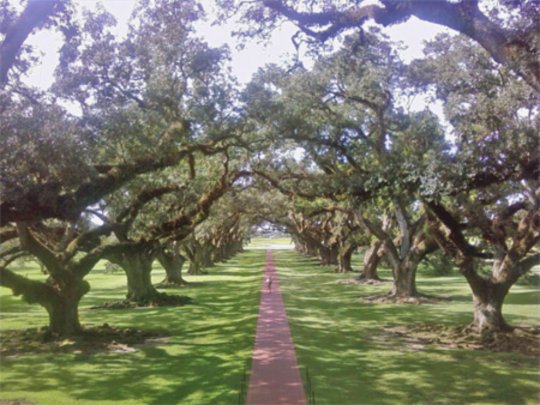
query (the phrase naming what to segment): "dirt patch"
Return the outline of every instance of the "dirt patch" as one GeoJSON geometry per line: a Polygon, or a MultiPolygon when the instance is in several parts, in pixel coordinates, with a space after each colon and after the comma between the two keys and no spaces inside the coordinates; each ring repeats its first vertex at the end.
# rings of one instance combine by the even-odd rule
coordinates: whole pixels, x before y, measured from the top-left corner
{"type": "Polygon", "coordinates": [[[419,295],[415,297],[404,297],[385,294],[387,295],[378,295],[362,297],[358,300],[363,303],[378,304],[417,304],[415,305],[424,304],[435,304],[445,302],[449,302],[453,300],[449,297],[441,296],[437,296],[419,295]]]}
{"type": "Polygon", "coordinates": [[[112,302],[90,307],[90,309],[124,309],[148,307],[178,306],[182,306],[192,303],[192,298],[185,296],[163,294],[159,294],[159,295],[150,300],[138,301],[125,299],[125,300],[112,302]]]}
{"type": "Polygon", "coordinates": [[[112,352],[129,353],[137,351],[137,345],[152,344],[157,338],[162,343],[166,333],[158,331],[141,330],[130,328],[118,328],[112,327],[107,324],[100,326],[87,327],[79,335],[67,338],[60,338],[53,335],[46,328],[4,331],[0,336],[0,356],[13,356],[32,353],[72,353],[80,355],[87,355],[102,352],[112,352]]]}
{"type": "Polygon", "coordinates": [[[354,285],[379,285],[384,284],[390,281],[391,280],[381,279],[359,279],[355,278],[353,279],[341,280],[337,282],[337,284],[354,285]]]}
{"type": "Polygon", "coordinates": [[[489,332],[479,333],[468,326],[464,327],[451,327],[439,325],[415,324],[416,325],[397,326],[384,328],[378,337],[392,337],[397,338],[410,350],[422,349],[429,345],[445,349],[458,349],[481,350],[496,352],[520,353],[532,357],[540,357],[540,327],[518,327],[508,332],[489,332]]]}

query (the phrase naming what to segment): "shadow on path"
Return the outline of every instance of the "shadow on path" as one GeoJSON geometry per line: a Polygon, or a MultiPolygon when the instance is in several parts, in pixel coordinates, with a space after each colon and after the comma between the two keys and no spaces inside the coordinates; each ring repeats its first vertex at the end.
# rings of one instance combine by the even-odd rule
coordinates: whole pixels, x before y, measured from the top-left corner
{"type": "Polygon", "coordinates": [[[297,362],[293,343],[279,285],[279,281],[270,249],[267,254],[257,326],[255,343],[247,397],[247,405],[302,404],[307,404],[297,362]],[[272,292],[268,291],[265,281],[270,276],[272,280],[272,292]]]}

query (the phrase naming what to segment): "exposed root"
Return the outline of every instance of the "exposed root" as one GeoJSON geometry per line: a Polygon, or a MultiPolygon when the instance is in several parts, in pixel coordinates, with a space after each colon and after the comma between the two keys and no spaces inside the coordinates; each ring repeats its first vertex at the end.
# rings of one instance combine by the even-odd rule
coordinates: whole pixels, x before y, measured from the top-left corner
{"type": "Polygon", "coordinates": [[[362,297],[358,300],[363,303],[388,304],[434,304],[451,301],[451,297],[437,296],[432,296],[420,294],[416,296],[400,296],[388,294],[383,295],[378,295],[362,297]]]}
{"type": "Polygon", "coordinates": [[[90,309],[124,309],[144,307],[178,306],[183,306],[192,302],[191,298],[187,296],[172,295],[161,293],[149,299],[139,300],[127,299],[120,301],[111,302],[91,307],[90,309]]]}
{"type": "Polygon", "coordinates": [[[165,280],[153,286],[156,288],[163,289],[173,289],[184,288],[188,286],[190,284],[186,281],[179,282],[175,282],[165,281],[165,280]]]}
{"type": "Polygon", "coordinates": [[[87,355],[102,352],[115,352],[128,353],[137,351],[136,345],[140,345],[166,336],[164,332],[124,328],[118,328],[112,327],[105,323],[101,326],[93,326],[84,328],[77,336],[64,337],[56,336],[50,333],[47,327],[21,330],[4,331],[0,338],[0,356],[11,356],[32,353],[57,352],[87,355]]]}
{"type": "Polygon", "coordinates": [[[534,357],[540,357],[540,327],[517,327],[512,331],[484,331],[480,333],[469,326],[461,327],[449,327],[440,325],[416,324],[384,328],[382,335],[397,337],[407,346],[413,344],[417,347],[432,345],[445,349],[458,349],[481,350],[496,352],[512,352],[534,357]]]}
{"type": "Polygon", "coordinates": [[[337,282],[337,284],[358,285],[378,285],[386,283],[390,281],[391,280],[383,279],[375,279],[355,278],[353,279],[341,280],[337,282]]]}

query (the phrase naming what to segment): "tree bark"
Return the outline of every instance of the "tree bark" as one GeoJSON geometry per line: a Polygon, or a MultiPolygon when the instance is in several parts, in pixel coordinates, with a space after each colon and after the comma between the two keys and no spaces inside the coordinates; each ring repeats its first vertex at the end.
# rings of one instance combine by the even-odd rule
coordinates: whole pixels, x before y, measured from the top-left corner
{"type": "Polygon", "coordinates": [[[383,244],[381,241],[377,240],[366,251],[364,255],[363,263],[364,265],[362,273],[358,277],[359,280],[380,280],[377,271],[381,258],[381,248],[383,244]]]}
{"type": "Polygon", "coordinates": [[[154,259],[154,255],[148,253],[143,247],[139,250],[131,249],[122,253],[110,257],[109,260],[121,266],[127,277],[127,290],[126,300],[144,304],[155,300],[159,294],[152,284],[151,279],[152,264],[154,259]]]}
{"type": "Polygon", "coordinates": [[[14,296],[21,295],[25,301],[31,304],[36,303],[44,307],[49,315],[49,331],[56,336],[70,336],[78,334],[81,330],[78,313],[78,306],[82,297],[90,290],[89,284],[85,281],[71,275],[60,283],[51,278],[44,282],[29,279],[4,268],[0,270],[0,285],[12,289],[14,296]]]}
{"type": "Polygon", "coordinates": [[[464,260],[460,265],[460,270],[464,275],[472,291],[473,297],[473,321],[471,326],[479,332],[490,331],[508,331],[513,329],[506,323],[502,314],[502,307],[507,294],[512,284],[512,281],[498,281],[485,278],[477,273],[474,269],[474,260],[464,260]]]}
{"type": "Polygon", "coordinates": [[[89,284],[85,281],[77,281],[74,285],[70,285],[57,294],[46,307],[49,317],[49,329],[52,334],[59,336],[71,336],[79,334],[82,330],[79,318],[78,308],[81,299],[90,289],[89,284]]]}
{"type": "Polygon", "coordinates": [[[502,314],[502,308],[504,300],[507,294],[508,290],[504,285],[489,283],[481,293],[473,293],[474,317],[472,327],[481,332],[486,330],[495,331],[509,331],[513,329],[505,321],[502,314]]]}
{"type": "Polygon", "coordinates": [[[322,265],[337,265],[338,263],[338,256],[337,249],[335,248],[331,248],[321,245],[318,249],[318,257],[322,265]]]}
{"type": "Polygon", "coordinates": [[[416,275],[417,267],[419,262],[414,260],[404,260],[396,267],[392,269],[393,273],[393,283],[391,292],[391,296],[403,298],[412,297],[417,297],[418,293],[416,287],[416,275]]]}
{"type": "Polygon", "coordinates": [[[155,287],[162,288],[188,285],[188,283],[182,276],[182,269],[186,259],[185,257],[179,254],[177,241],[171,245],[169,251],[162,250],[157,254],[157,258],[160,264],[162,265],[166,272],[166,277],[155,287]]]}
{"type": "Polygon", "coordinates": [[[337,256],[338,266],[335,272],[342,273],[351,272],[353,271],[351,263],[352,255],[356,247],[353,245],[344,245],[339,251],[337,256]]]}
{"type": "Polygon", "coordinates": [[[199,243],[190,249],[186,249],[190,262],[188,273],[192,275],[204,274],[205,273],[201,270],[214,264],[211,261],[211,254],[208,248],[199,243]]]}
{"type": "Polygon", "coordinates": [[[192,260],[190,260],[188,272],[188,274],[193,275],[197,275],[201,274],[201,267],[199,262],[192,260]]]}

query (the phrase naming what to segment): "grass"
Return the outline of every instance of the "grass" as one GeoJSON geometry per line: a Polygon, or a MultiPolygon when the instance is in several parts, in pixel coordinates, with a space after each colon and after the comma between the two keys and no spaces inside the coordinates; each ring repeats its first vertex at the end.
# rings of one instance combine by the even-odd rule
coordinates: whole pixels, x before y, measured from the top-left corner
{"type": "MultiPolygon", "coordinates": [[[[133,327],[143,329],[167,329],[172,336],[165,345],[142,347],[135,353],[104,353],[95,355],[59,354],[30,354],[2,359],[0,366],[0,400],[22,400],[39,404],[110,404],[114,403],[129,404],[234,404],[238,402],[238,392],[244,366],[251,355],[255,330],[260,281],[264,260],[264,251],[248,251],[225,264],[209,269],[210,275],[185,277],[191,282],[190,287],[166,292],[188,295],[194,299],[194,304],[183,307],[148,308],[125,310],[90,310],[89,307],[109,301],[122,299],[125,295],[125,277],[123,273],[105,274],[101,265],[87,276],[93,290],[81,302],[81,322],[86,325],[108,323],[113,326],[133,327]]],[[[24,304],[18,297],[13,297],[8,289],[0,288],[1,330],[37,327],[48,324],[46,313],[40,306],[24,304]]],[[[43,277],[33,264],[29,264],[18,271],[37,278],[43,277]]],[[[153,273],[153,282],[159,282],[165,274],[159,267],[153,273]]]]}
{"type": "MultiPolygon", "coordinates": [[[[418,277],[418,289],[427,294],[452,296],[454,302],[428,305],[396,305],[362,304],[357,298],[389,291],[390,284],[377,286],[337,284],[337,280],[352,277],[331,273],[331,267],[319,267],[312,260],[301,257],[293,251],[274,251],[290,324],[300,366],[308,369],[317,404],[537,404],[540,398],[539,366],[538,361],[516,354],[460,350],[438,350],[434,347],[416,348],[383,331],[383,327],[414,323],[428,323],[452,325],[466,324],[472,320],[472,304],[468,287],[460,275],[444,277],[418,277]]],[[[515,324],[539,324],[538,288],[515,286],[511,292],[504,307],[504,312],[508,321],[515,324]]],[[[390,278],[389,272],[381,271],[383,277],[390,278]]]]}
{"type": "MultiPolygon", "coordinates": [[[[388,291],[389,285],[348,285],[335,282],[352,276],[332,273],[330,267],[322,267],[292,251],[288,240],[256,239],[246,252],[225,264],[209,269],[210,276],[186,276],[191,287],[166,292],[192,296],[194,304],[183,307],[118,310],[89,310],[90,306],[123,298],[125,294],[125,277],[122,273],[104,274],[102,264],[88,276],[93,290],[82,300],[81,320],[85,325],[107,323],[111,325],[149,329],[169,329],[171,340],[162,346],[147,346],[134,353],[105,353],[94,355],[60,354],[31,354],[3,359],[0,365],[0,401],[17,399],[39,404],[236,404],[244,367],[251,354],[255,330],[265,249],[280,247],[274,254],[300,366],[309,371],[317,405],[386,404],[537,404],[540,398],[539,362],[516,354],[458,350],[439,350],[433,347],[415,348],[382,331],[385,326],[419,323],[458,325],[470,322],[472,314],[470,292],[462,277],[452,274],[441,278],[419,274],[418,287],[423,293],[452,296],[453,302],[427,305],[395,305],[361,304],[357,298],[388,291]]],[[[35,305],[27,305],[5,288],[0,288],[1,330],[43,326],[47,323],[46,311],[35,305]]],[[[539,288],[527,286],[514,286],[503,309],[507,319],[512,324],[539,324],[539,288]]],[[[43,277],[33,264],[20,267],[19,272],[37,278],[43,277]]],[[[157,266],[152,276],[157,283],[164,275],[163,270],[157,266]]],[[[389,272],[382,270],[381,277],[390,278],[389,272]]]]}
{"type": "Polygon", "coordinates": [[[292,249],[294,246],[290,238],[266,238],[260,237],[258,238],[254,238],[250,243],[247,249],[261,249],[265,250],[270,249],[292,249]]]}

